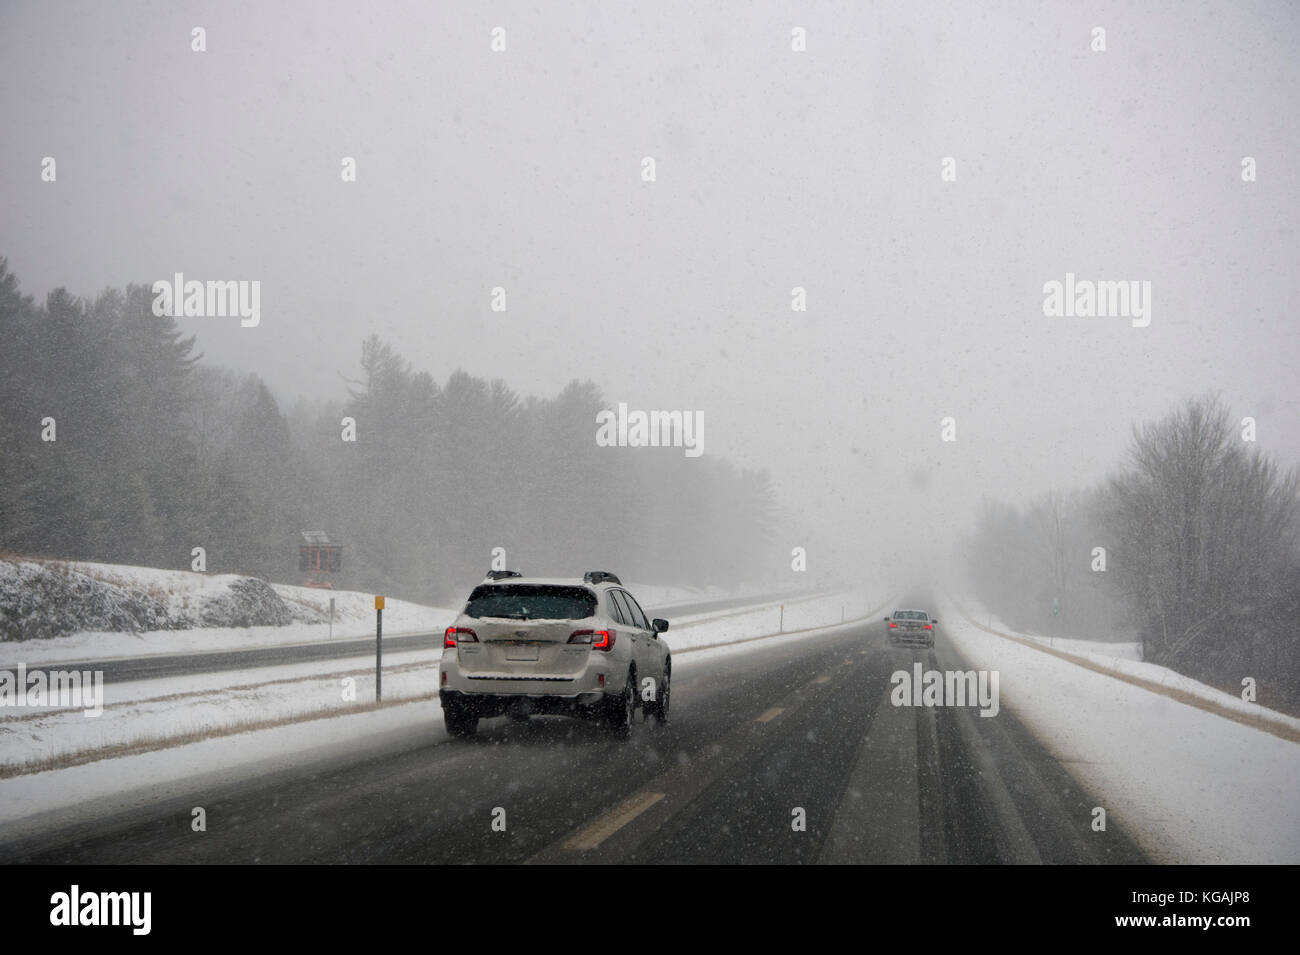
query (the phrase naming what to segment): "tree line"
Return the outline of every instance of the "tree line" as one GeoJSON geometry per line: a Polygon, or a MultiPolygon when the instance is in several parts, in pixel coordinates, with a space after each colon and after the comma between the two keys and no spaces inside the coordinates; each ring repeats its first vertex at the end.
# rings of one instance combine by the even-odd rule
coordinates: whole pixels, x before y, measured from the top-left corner
{"type": "Polygon", "coordinates": [[[1020,506],[986,500],[966,549],[971,586],[983,603],[1013,627],[1042,634],[1099,638],[1129,631],[1142,643],[1143,657],[1239,695],[1247,678],[1256,682],[1261,703],[1293,709],[1300,706],[1300,473],[1286,471],[1246,439],[1253,423],[1236,420],[1217,396],[1188,398],[1159,421],[1137,424],[1124,460],[1104,483],[1083,490],[1050,492],[1020,506]]]}
{"type": "Polygon", "coordinates": [[[501,552],[508,568],[561,577],[600,567],[643,582],[729,586],[759,578],[783,560],[769,544],[777,514],[770,476],[709,457],[685,458],[678,448],[599,448],[595,415],[609,405],[593,382],[573,381],[554,397],[522,396],[500,380],[487,381],[457,370],[444,384],[409,366],[392,346],[372,335],[361,343],[359,367],[336,400],[283,409],[259,377],[205,364],[173,318],[153,315],[151,289],[137,284],[84,300],[57,289],[40,304],[21,294],[17,279],[0,257],[0,547],[17,554],[189,569],[193,547],[204,547],[207,571],[246,573],[281,582],[298,582],[298,532],[321,529],[345,548],[337,585],[425,601],[456,601],[501,552]]]}

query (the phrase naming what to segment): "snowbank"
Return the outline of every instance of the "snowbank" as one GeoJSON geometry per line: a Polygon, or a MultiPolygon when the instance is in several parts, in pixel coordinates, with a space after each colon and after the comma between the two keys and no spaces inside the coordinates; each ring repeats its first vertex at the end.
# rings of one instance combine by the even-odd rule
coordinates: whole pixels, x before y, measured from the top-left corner
{"type": "Polygon", "coordinates": [[[139,632],[213,626],[284,626],[295,620],[290,608],[267,583],[251,576],[198,574],[67,562],[0,559],[0,641],[15,642],[53,638],[80,631],[139,632]]]}
{"type": "MultiPolygon", "coordinates": [[[[32,666],[72,661],[252,648],[324,641],[330,637],[329,601],[335,599],[333,638],[373,636],[375,624],[373,594],[266,583],[256,578],[104,564],[0,559],[0,668],[11,668],[20,661],[32,666]],[[4,636],[5,613],[28,636],[18,640],[4,636]]],[[[454,618],[454,611],[388,598],[384,614],[385,635],[441,630],[454,618]]]]}
{"type": "MultiPolygon", "coordinates": [[[[1001,704],[1029,726],[1056,758],[1066,764],[1112,820],[1124,826],[1154,860],[1161,863],[1296,864],[1300,856],[1300,744],[1085,666],[1027,644],[989,633],[969,621],[948,601],[941,614],[946,634],[969,666],[999,671],[1001,704]]],[[[1183,688],[1200,698],[1228,705],[1234,698],[1159,667],[1104,654],[1097,643],[1080,658],[1104,660],[1118,672],[1140,674],[1162,685],[1183,688]]]]}
{"type": "Polygon", "coordinates": [[[1104,642],[1045,637],[1011,630],[995,616],[982,611],[972,614],[967,612],[962,615],[976,626],[1070,657],[1094,668],[1099,668],[1134,681],[1161,688],[1171,694],[1203,702],[1214,710],[1231,712],[1256,725],[1280,729],[1285,734],[1300,738],[1300,719],[1275,710],[1245,701],[1240,697],[1203,683],[1166,667],[1142,661],[1141,643],[1104,642]],[[991,624],[981,625],[980,619],[988,620],[991,624]]]}

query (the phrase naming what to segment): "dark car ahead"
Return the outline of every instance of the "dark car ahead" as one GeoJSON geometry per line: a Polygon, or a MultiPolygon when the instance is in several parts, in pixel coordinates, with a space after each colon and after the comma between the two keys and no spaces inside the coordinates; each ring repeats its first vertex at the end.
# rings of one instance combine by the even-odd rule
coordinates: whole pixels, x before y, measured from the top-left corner
{"type": "Polygon", "coordinates": [[[891,616],[884,618],[890,643],[894,646],[908,646],[933,648],[937,619],[929,616],[925,611],[910,609],[896,609],[891,616]]]}

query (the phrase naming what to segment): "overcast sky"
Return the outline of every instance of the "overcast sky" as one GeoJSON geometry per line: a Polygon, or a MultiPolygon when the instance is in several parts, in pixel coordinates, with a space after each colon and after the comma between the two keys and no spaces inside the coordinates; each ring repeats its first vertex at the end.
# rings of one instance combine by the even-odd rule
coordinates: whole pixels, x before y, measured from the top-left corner
{"type": "Polygon", "coordinates": [[[836,532],[869,547],[891,547],[904,531],[942,540],[986,493],[1011,500],[1095,480],[1119,461],[1133,420],[1158,418],[1185,395],[1218,390],[1237,414],[1257,417],[1260,446],[1292,464],[1300,445],[1297,313],[1300,6],[1286,3],[816,3],[5,3],[0,6],[0,253],[38,299],[60,284],[79,294],[172,277],[261,281],[261,325],[243,329],[236,318],[181,319],[210,361],[261,373],[282,399],[341,397],[365,336],[375,332],[440,381],[457,368],[545,396],[574,378],[593,378],[613,405],[703,411],[706,454],[773,470],[783,499],[814,541],[836,532]],[[1139,329],[1126,317],[1045,317],[1043,284],[1077,278],[1151,282],[1151,324],[1139,329]],[[941,417],[957,419],[957,442],[940,442],[941,417]],[[490,311],[492,287],[506,288],[508,312],[490,311]],[[44,156],[57,159],[57,182],[40,181],[44,156]],[[807,312],[791,311],[793,287],[807,288],[807,312]],[[807,29],[807,52],[791,51],[792,28],[807,29]],[[341,179],[342,157],[356,157],[357,182],[341,179]],[[207,52],[191,51],[191,28],[205,28],[207,52]],[[1258,181],[1242,182],[1244,156],[1256,158],[1258,181]],[[941,181],[942,158],[955,158],[957,181],[941,181]],[[507,51],[492,52],[492,28],[504,27],[507,51]],[[645,156],[655,157],[657,181],[641,181],[645,156]],[[1106,52],[1090,50],[1096,26],[1106,29],[1106,52]]]}

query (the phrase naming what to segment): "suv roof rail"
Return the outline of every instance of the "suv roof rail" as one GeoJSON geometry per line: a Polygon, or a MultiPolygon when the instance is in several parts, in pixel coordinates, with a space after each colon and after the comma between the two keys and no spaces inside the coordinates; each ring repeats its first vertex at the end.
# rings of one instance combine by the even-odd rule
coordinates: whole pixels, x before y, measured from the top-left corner
{"type": "Polygon", "coordinates": [[[505,579],[522,577],[521,572],[508,570],[490,570],[487,574],[484,579],[494,581],[505,579]]]}
{"type": "Polygon", "coordinates": [[[603,571],[588,571],[583,578],[584,582],[595,584],[606,582],[617,584],[621,586],[621,582],[617,576],[612,573],[603,571]]]}

